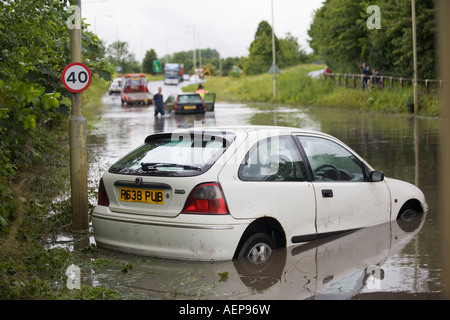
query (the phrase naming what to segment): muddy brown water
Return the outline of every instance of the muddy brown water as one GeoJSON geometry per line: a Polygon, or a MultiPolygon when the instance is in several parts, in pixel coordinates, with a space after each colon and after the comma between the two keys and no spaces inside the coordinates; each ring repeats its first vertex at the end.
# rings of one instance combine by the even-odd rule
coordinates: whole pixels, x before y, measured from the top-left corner
{"type": "Polygon", "coordinates": [[[158,132],[196,126],[243,125],[274,125],[291,126],[323,131],[339,138],[361,155],[376,169],[384,171],[386,175],[413,183],[420,187],[425,194],[429,208],[428,213],[405,223],[394,222],[362,230],[342,236],[279,250],[272,255],[269,263],[261,265],[250,265],[246,261],[200,262],[177,261],[132,255],[101,249],[96,254],[96,261],[104,261],[87,270],[82,270],[82,281],[116,290],[131,299],[372,299],[437,299],[442,289],[438,200],[438,177],[439,119],[386,115],[319,108],[294,107],[259,104],[216,103],[215,111],[200,115],[169,115],[155,118],[151,107],[122,107],[118,96],[104,96],[99,122],[89,135],[89,182],[95,187],[102,173],[119,158],[141,144],[147,135],[158,132]],[[122,271],[125,265],[132,266],[126,273],[122,271]]]}

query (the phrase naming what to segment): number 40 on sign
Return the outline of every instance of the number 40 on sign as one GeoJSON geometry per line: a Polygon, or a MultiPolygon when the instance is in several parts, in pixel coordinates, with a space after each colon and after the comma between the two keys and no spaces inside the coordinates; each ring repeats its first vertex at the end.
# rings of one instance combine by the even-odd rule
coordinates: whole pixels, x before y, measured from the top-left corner
{"type": "Polygon", "coordinates": [[[62,74],[62,80],[65,87],[70,91],[76,93],[80,93],[88,88],[90,84],[92,79],[92,75],[88,67],[81,63],[75,62],[77,63],[72,63],[67,66],[64,70],[62,74]]]}

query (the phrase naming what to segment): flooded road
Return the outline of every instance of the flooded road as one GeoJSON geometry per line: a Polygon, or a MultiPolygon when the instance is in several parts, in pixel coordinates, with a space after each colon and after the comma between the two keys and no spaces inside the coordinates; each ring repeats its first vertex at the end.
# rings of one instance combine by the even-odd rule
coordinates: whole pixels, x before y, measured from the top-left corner
{"type": "MultiPolygon", "coordinates": [[[[201,115],[167,115],[163,117],[153,117],[153,107],[121,107],[119,96],[104,96],[103,106],[99,107],[100,119],[88,137],[89,149],[89,179],[91,187],[95,188],[101,176],[116,160],[143,143],[145,137],[152,133],[196,126],[249,125],[277,125],[298,127],[326,132],[342,140],[367,160],[375,169],[384,171],[386,175],[416,184],[424,191],[429,207],[427,214],[405,223],[393,222],[334,238],[277,250],[268,263],[261,265],[250,265],[244,261],[213,262],[209,263],[177,261],[129,255],[101,249],[95,253],[96,263],[92,264],[90,271],[83,273],[83,281],[116,290],[131,299],[364,299],[374,296],[378,299],[403,298],[437,298],[442,286],[439,228],[437,165],[439,144],[439,123],[437,119],[408,117],[315,108],[292,107],[261,104],[253,105],[217,102],[214,111],[201,115]]],[[[163,87],[163,96],[181,89],[180,87],[163,87]]],[[[150,89],[153,94],[161,83],[151,83],[150,89]]]]}

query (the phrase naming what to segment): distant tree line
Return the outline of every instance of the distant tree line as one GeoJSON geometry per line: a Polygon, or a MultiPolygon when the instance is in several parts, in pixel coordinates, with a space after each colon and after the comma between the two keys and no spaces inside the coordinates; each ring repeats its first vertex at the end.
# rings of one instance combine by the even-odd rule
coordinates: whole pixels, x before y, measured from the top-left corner
{"type": "MultiPolygon", "coordinates": [[[[411,0],[365,0],[361,1],[347,0],[326,0],[323,6],[316,11],[314,19],[308,32],[311,39],[310,46],[334,72],[351,73],[359,73],[361,63],[365,62],[372,68],[376,68],[381,74],[413,78],[412,8],[411,10],[411,0]],[[380,8],[380,28],[368,28],[367,21],[371,15],[366,9],[373,4],[380,8]]],[[[426,79],[433,79],[437,77],[436,60],[436,45],[435,0],[421,0],[416,2],[417,44],[419,78],[426,79]]]]}
{"type": "MultiPolygon", "coordinates": [[[[262,21],[258,26],[254,40],[250,45],[249,54],[247,57],[222,57],[216,49],[209,48],[196,50],[196,67],[210,70],[211,74],[219,76],[229,76],[233,71],[233,67],[237,67],[246,74],[251,75],[263,73],[267,73],[272,65],[272,28],[267,21],[262,21]]],[[[142,64],[135,60],[134,55],[128,51],[128,45],[126,42],[116,41],[108,47],[107,54],[111,62],[122,67],[122,72],[141,72],[153,74],[153,60],[160,60],[162,64],[167,63],[178,63],[183,64],[186,72],[191,73],[194,71],[194,50],[176,52],[162,57],[158,57],[156,51],[153,49],[147,51],[143,59],[142,64]]],[[[284,38],[275,37],[277,65],[280,68],[287,67],[310,61],[311,57],[299,46],[297,38],[288,33],[284,38]]]]}

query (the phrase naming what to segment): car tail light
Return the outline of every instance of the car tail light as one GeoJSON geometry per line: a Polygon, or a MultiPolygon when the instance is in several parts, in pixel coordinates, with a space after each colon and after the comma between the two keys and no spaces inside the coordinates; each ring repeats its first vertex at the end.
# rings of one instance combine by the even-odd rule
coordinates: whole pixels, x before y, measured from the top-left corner
{"type": "Polygon", "coordinates": [[[229,214],[227,207],[225,199],[223,195],[222,189],[218,183],[207,183],[196,186],[190,194],[183,209],[182,213],[203,214],[229,214]]]}
{"type": "Polygon", "coordinates": [[[177,96],[174,103],[174,110],[177,110],[178,96],[177,96]]]}
{"type": "Polygon", "coordinates": [[[105,206],[107,206],[108,207],[110,203],[109,204],[109,200],[104,184],[103,179],[102,177],[99,184],[98,197],[98,205],[105,206]]]}

